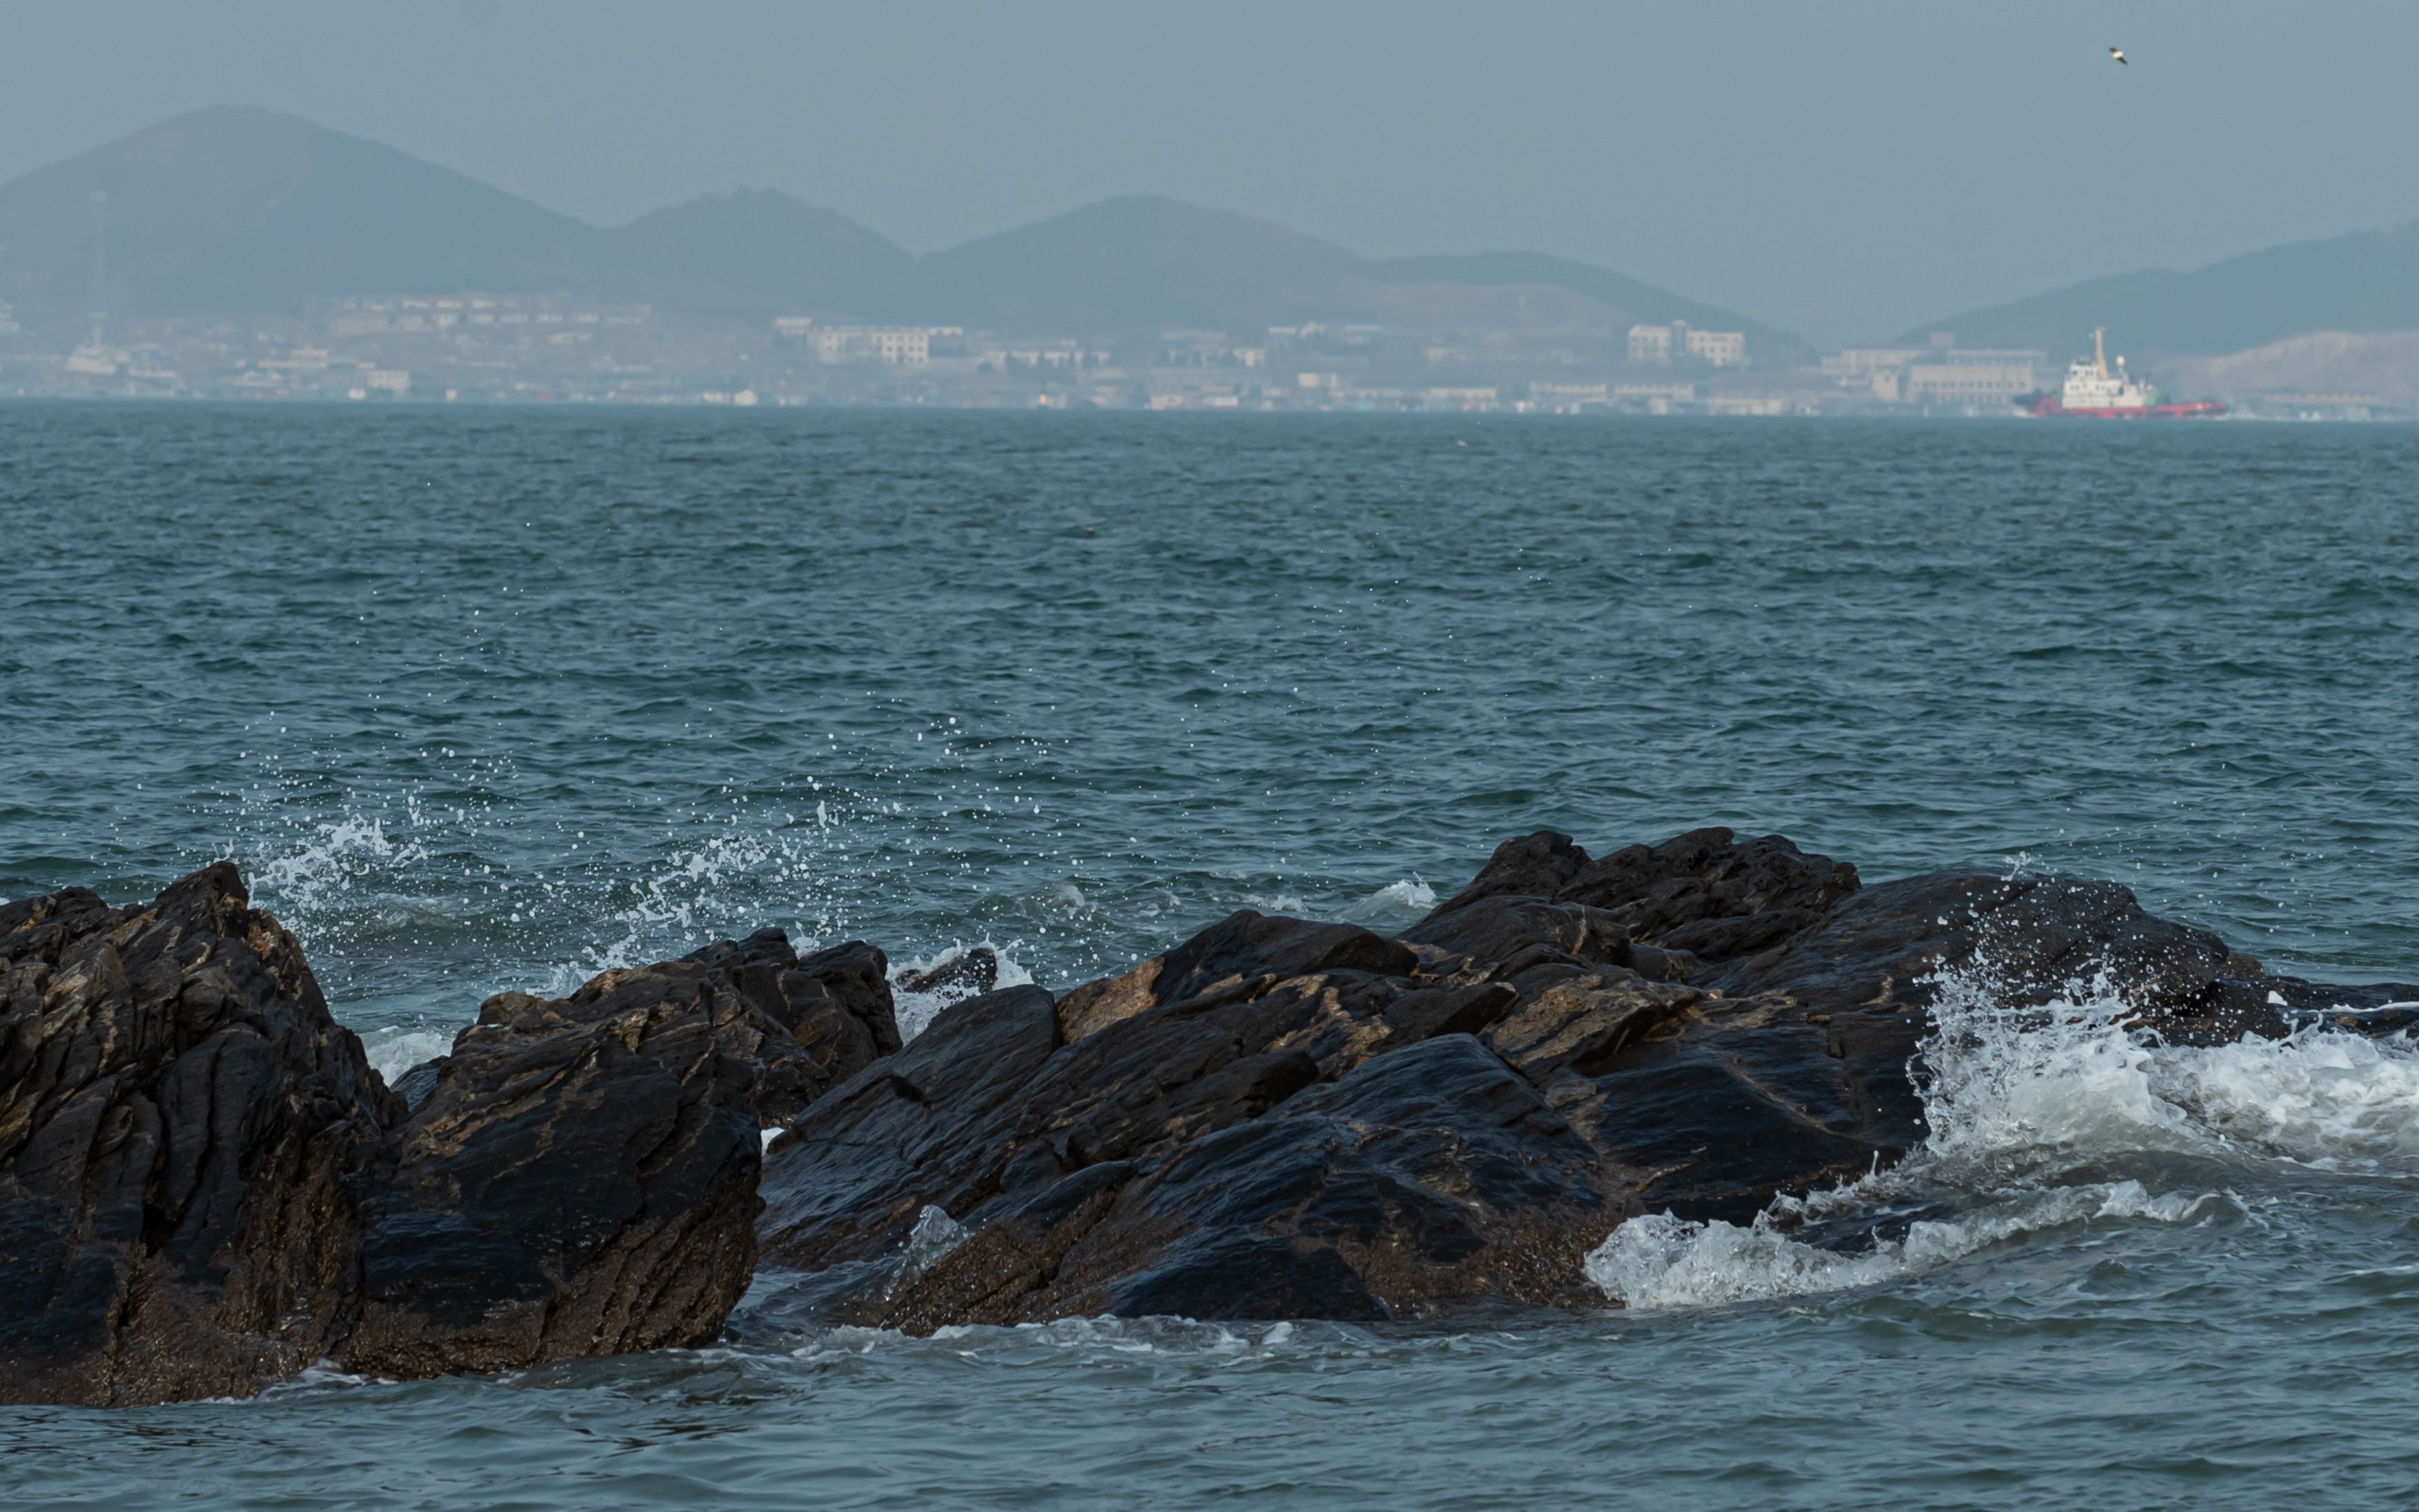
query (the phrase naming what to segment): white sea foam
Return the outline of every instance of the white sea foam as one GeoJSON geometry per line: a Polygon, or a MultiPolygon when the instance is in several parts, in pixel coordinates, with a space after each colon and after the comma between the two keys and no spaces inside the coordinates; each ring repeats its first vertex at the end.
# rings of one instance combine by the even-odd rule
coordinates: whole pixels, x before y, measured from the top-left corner
{"type": "Polygon", "coordinates": [[[454,1037],[451,1033],[392,1026],[363,1033],[362,1037],[369,1064],[390,1087],[412,1067],[450,1052],[454,1037]]]}
{"type": "MultiPolygon", "coordinates": [[[[260,1400],[301,1393],[341,1390],[392,1383],[386,1378],[346,1371],[331,1359],[322,1358],[288,1378],[270,1383],[260,1392],[260,1400]]],[[[210,1398],[215,1402],[242,1402],[244,1398],[210,1398]]]]}
{"type": "Polygon", "coordinates": [[[973,982],[948,984],[929,992],[909,992],[899,987],[900,979],[911,973],[928,974],[956,962],[977,948],[991,950],[998,964],[994,989],[1033,984],[1032,973],[1013,958],[1012,948],[986,939],[971,945],[960,942],[923,959],[893,963],[890,973],[896,1017],[902,1041],[915,1040],[943,1010],[976,994],[973,982]]]}
{"type": "Polygon", "coordinates": [[[1416,876],[1397,881],[1379,888],[1355,903],[1346,912],[1345,917],[1360,920],[1393,920],[1422,916],[1435,908],[1437,901],[1434,889],[1422,879],[1416,876]]]}
{"type": "Polygon", "coordinates": [[[1967,966],[1938,978],[1934,1032],[1921,1046],[1917,1068],[1928,1126],[1923,1147],[1897,1167],[1810,1197],[1779,1199],[1747,1227],[1656,1215],[1625,1222],[1586,1261],[1586,1274],[1610,1296],[1634,1308],[1700,1305],[1869,1286],[1939,1266],[2034,1231],[2098,1221],[2204,1222],[2226,1198],[2217,1193],[2152,1193],[2136,1180],[2079,1180],[2080,1173],[2161,1153],[2195,1155],[2242,1166],[2284,1164],[2330,1170],[2419,1172],[2419,1050],[2404,1039],[2372,1040],[2310,1026],[2288,1039],[2196,1047],[2171,1045],[2131,1026],[2138,1010],[2105,975],[2072,984],[2046,1007],[2010,1007],[2012,995],[1986,966],[1967,966]],[[1911,1197],[1948,1204],[1956,1215],[1913,1222],[1903,1236],[1854,1253],[1818,1247],[1792,1236],[1810,1222],[1878,1210],[1911,1197]]]}
{"type": "MultiPolygon", "coordinates": [[[[1129,1319],[1102,1316],[1068,1318],[1009,1326],[948,1325],[920,1337],[887,1329],[847,1326],[831,1328],[792,1352],[801,1360],[819,1360],[840,1355],[869,1355],[894,1350],[916,1353],[940,1349],[964,1359],[1011,1363],[1068,1355],[1148,1356],[1247,1363],[1284,1354],[1343,1354],[1366,1357],[1376,1343],[1366,1333],[1345,1324],[1278,1322],[1262,1326],[1236,1326],[1163,1317],[1129,1319]]],[[[1423,1340],[1452,1346],[1456,1338],[1423,1340]]]]}
{"type": "Polygon", "coordinates": [[[2028,1232],[2108,1217],[2180,1223],[2198,1215],[2215,1195],[2154,1196],[2134,1180],[2039,1190],[1953,1219],[1914,1222],[1901,1240],[1880,1242],[1868,1251],[1842,1254],[1790,1239],[1763,1216],[1745,1228],[1723,1222],[1691,1223],[1664,1213],[1626,1222],[1584,1262],[1588,1278],[1609,1295],[1638,1310],[1751,1301],[1874,1285],[1954,1261],[2028,1232]]]}

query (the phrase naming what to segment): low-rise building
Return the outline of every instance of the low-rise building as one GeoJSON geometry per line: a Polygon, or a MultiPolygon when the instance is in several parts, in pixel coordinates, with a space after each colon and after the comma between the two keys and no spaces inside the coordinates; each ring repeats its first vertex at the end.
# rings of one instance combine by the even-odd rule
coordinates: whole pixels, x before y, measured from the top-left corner
{"type": "Polygon", "coordinates": [[[1744,332],[1697,330],[1683,320],[1665,325],[1634,325],[1628,332],[1629,360],[1634,363],[1666,366],[1682,358],[1715,367],[1742,366],[1746,362],[1744,332]]]}
{"type": "Polygon", "coordinates": [[[919,367],[929,363],[935,338],[963,336],[963,327],[887,326],[832,326],[809,329],[805,336],[819,361],[827,363],[870,363],[894,366],[919,367]]]}
{"type": "Polygon", "coordinates": [[[1951,348],[1936,354],[1936,361],[1951,365],[1999,366],[2025,365],[2040,370],[2048,363],[2048,352],[2037,349],[1951,348]]]}
{"type": "Polygon", "coordinates": [[[1862,386],[1874,373],[1901,370],[1933,354],[1933,348],[1909,347],[1851,347],[1823,358],[1820,363],[1822,373],[1845,387],[1862,386]]]}
{"type": "Polygon", "coordinates": [[[1922,363],[1907,367],[1902,395],[1904,403],[1991,407],[2008,405],[2019,396],[2038,391],[2037,370],[2031,363],[1922,363]]]}
{"type": "Polygon", "coordinates": [[[1742,366],[1746,362],[1744,332],[1703,331],[1675,326],[1675,330],[1685,329],[1686,350],[1688,356],[1715,367],[1742,366]]]}
{"type": "Polygon", "coordinates": [[[1717,393],[1707,395],[1705,402],[1706,413],[1714,415],[1776,416],[1791,413],[1793,402],[1789,395],[1779,393],[1717,393]]]}

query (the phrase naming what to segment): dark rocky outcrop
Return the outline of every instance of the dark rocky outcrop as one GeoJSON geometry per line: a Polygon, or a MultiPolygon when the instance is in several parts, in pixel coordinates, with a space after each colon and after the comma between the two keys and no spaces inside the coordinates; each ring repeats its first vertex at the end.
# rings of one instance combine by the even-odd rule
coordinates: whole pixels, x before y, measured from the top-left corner
{"type": "Polygon", "coordinates": [[[858,944],[799,959],[777,932],[711,947],[687,960],[601,976],[560,1001],[507,993],[489,1001],[449,1055],[407,1075],[410,1098],[382,1087],[353,1034],[335,1024],[294,939],[250,903],[235,868],[223,862],[173,885],[148,905],[114,909],[82,888],[0,906],[0,1400],[114,1404],[245,1394],[321,1359],[395,1377],[493,1368],[712,1339],[752,1273],[761,1122],[793,1115],[824,1088],[899,1048],[882,953],[858,944]]]}
{"type": "Polygon", "coordinates": [[[358,1319],[335,1354],[350,1368],[400,1378],[504,1367],[711,1340],[753,1272],[758,1110],[766,1096],[765,1029],[746,1004],[712,989],[631,997],[626,973],[554,1003],[516,993],[492,997],[439,1066],[436,1084],[394,1134],[390,1165],[368,1208],[362,1251],[358,1319]]]}
{"type": "Polygon", "coordinates": [[[0,1399],[100,1405],[245,1393],[329,1354],[341,1339],[356,1292],[367,1180],[402,1104],[367,1067],[358,1039],[335,1025],[293,938],[249,903],[235,868],[223,862],[176,883],[147,905],[114,909],[80,887],[0,907],[0,970],[6,970],[5,1012],[0,1012],[0,1399]]]}
{"type": "Polygon", "coordinates": [[[883,952],[856,941],[800,958],[780,931],[767,930],[666,963],[600,974],[561,1000],[506,992],[487,1000],[448,1055],[405,1078],[429,1076],[393,1134],[362,1240],[359,1317],[335,1355],[349,1367],[395,1377],[485,1369],[703,1342],[713,1338],[753,1276],[761,1126],[793,1117],[823,1091],[901,1048],[883,952]]]}
{"type": "Polygon", "coordinates": [[[1950,872],[1863,888],[1854,869],[1774,837],[1745,841],[1713,828],[1596,857],[1550,832],[1507,841],[1471,886],[1392,941],[1353,927],[1239,914],[1132,970],[1051,997],[1032,987],[991,994],[948,1009],[902,1055],[875,1064],[811,1106],[770,1149],[761,1236],[768,1262],[813,1275],[798,1291],[815,1314],[918,1329],[1104,1312],[1239,1318],[1395,1318],[1488,1303],[1598,1306],[1578,1261],[1623,1218],[1651,1211],[1744,1221],[1772,1201],[1895,1162],[1923,1137],[1911,1066],[1943,968],[1987,962],[1995,1001],[2026,1002],[2100,970],[2122,987],[2144,1026],[2191,1041],[2287,1032],[2320,1005],[2351,1027],[2395,1028],[2409,1012],[2380,1006],[2419,988],[2335,989],[2271,977],[2208,933],[2152,918],[2116,885],[1950,872]],[[939,1225],[963,1239],[902,1270],[894,1257],[939,1225]]]}
{"type": "Polygon", "coordinates": [[[1035,986],[996,988],[998,961],[965,952],[914,983],[953,1002],[902,1047],[883,953],[860,942],[801,957],[773,930],[593,980],[563,998],[500,994],[446,1055],[384,1088],[331,1017],[296,947],[221,864],[127,909],[73,889],[0,910],[0,1399],[109,1403],[240,1393],[322,1358],[392,1376],[500,1367],[713,1339],[762,1260],[779,1279],[746,1327],[803,1317],[929,1329],[1101,1313],[1384,1320],[1476,1307],[1601,1306],[1579,1262],[1622,1219],[1650,1211],[1742,1222],[1772,1202],[1897,1161],[1924,1136],[1912,1064],[1945,989],[2023,1005],[2099,973],[2143,1028],[2194,1044],[2324,1026],[2383,1033],[2419,1020],[2416,987],[2334,988],[2272,975],[2208,933],[2151,917],[2115,884],[1952,871],[1862,887],[1854,869],[1789,843],[1711,829],[1596,856],[1550,832],[1507,841],[1469,887],[1392,939],[1357,927],[1238,913],[1133,969],[1054,995],[1035,986]]]}

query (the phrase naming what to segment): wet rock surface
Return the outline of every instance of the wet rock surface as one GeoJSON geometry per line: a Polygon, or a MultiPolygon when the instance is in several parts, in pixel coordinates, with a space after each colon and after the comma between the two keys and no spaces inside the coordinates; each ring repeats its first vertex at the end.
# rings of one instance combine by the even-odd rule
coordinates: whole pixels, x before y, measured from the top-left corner
{"type": "Polygon", "coordinates": [[[1924,1136],[1911,1070],[1941,970],[1983,962],[1997,1001],[2032,1004],[2098,973],[2119,986],[2140,1026],[2190,1043],[2288,1033],[2319,1015],[2337,1027],[2400,1028],[2419,988],[2334,988],[2271,976],[2207,933],[2150,917],[2117,885],[1950,871],[1865,888],[1854,869],[1774,837],[1744,841],[1710,828],[1594,858],[1567,837],[1545,832],[1507,841],[1471,886],[1392,940],[1357,928],[1238,913],[1154,960],[1054,998],[1035,987],[989,994],[948,1009],[900,1056],[876,1063],[809,1107],[770,1149],[760,1232],[766,1266],[805,1275],[794,1293],[812,1316],[925,1330],[1104,1312],[1229,1319],[1415,1317],[1485,1304],[1600,1306],[1578,1262],[1624,1218],[1652,1212],[1745,1222],[1770,1202],[1895,1163],[1924,1136]]]}
{"type": "Polygon", "coordinates": [[[752,1273],[761,1124],[794,1114],[824,1088],[900,1048],[881,952],[858,944],[800,959],[777,932],[711,947],[684,961],[601,976],[564,1000],[506,993],[489,1001],[449,1055],[384,1088],[351,1032],[335,1024],[293,937],[250,903],[234,867],[221,863],[174,884],[149,904],[115,909],[82,888],[0,906],[0,1400],[116,1404],[247,1394],[323,1359],[392,1377],[487,1369],[713,1339],[752,1273]]]}

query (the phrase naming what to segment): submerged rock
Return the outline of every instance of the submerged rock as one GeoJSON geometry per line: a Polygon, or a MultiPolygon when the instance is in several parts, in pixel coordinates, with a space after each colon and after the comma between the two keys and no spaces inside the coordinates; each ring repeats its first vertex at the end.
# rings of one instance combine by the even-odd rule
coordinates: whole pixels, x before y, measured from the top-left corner
{"type": "Polygon", "coordinates": [[[1999,1000],[2033,1003],[2098,970],[2123,985],[2142,1025],[2193,1041],[2288,1032],[2319,1002],[2354,1005],[2346,1022],[2389,1029],[2417,988],[2333,989],[2270,976],[2206,933],[2149,917],[2119,886],[1954,871],[1863,888],[1854,869],[1774,837],[1745,841],[1713,828],[1593,857],[1564,836],[1544,832],[1507,842],[1470,886],[1393,940],[1348,926],[1238,914],[1134,969],[1052,996],[1033,987],[989,994],[948,1009],[901,1055],[875,1063],[809,1107],[769,1149],[760,1235],[767,1262],[816,1275],[799,1290],[824,1317],[917,1329],[1106,1312],[1227,1319],[1408,1317],[1490,1303],[1599,1306],[1579,1262],[1622,1219],[1651,1212],[1744,1222],[1772,1202],[1895,1163],[1924,1136],[1913,1061],[1942,969],[1987,961],[1999,1000]],[[904,1271],[883,1259],[944,1223],[951,1246],[904,1271]]]}

